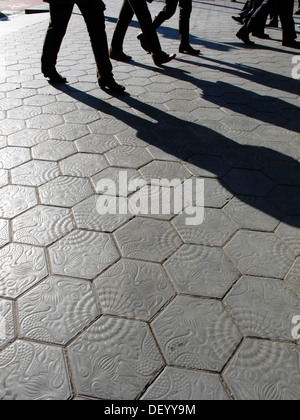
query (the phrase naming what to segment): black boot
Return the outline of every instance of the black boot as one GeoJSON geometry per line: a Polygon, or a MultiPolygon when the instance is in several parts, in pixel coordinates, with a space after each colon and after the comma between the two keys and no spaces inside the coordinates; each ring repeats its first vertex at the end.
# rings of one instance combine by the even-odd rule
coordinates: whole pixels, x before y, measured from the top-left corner
{"type": "Polygon", "coordinates": [[[67,83],[67,79],[63,77],[59,74],[55,68],[48,70],[42,69],[42,71],[45,77],[49,79],[51,83],[63,84],[67,83]]]}
{"type": "Polygon", "coordinates": [[[120,85],[115,81],[113,77],[111,78],[106,79],[100,78],[98,81],[100,88],[105,91],[108,90],[115,93],[124,93],[126,89],[124,86],[120,85]]]}
{"type": "Polygon", "coordinates": [[[200,55],[201,51],[199,50],[194,49],[190,44],[186,45],[186,46],[181,44],[179,50],[180,53],[187,54],[189,55],[196,56],[200,55]]]}
{"type": "Polygon", "coordinates": [[[239,38],[239,39],[243,41],[245,45],[250,46],[255,46],[255,43],[251,41],[249,37],[249,33],[246,31],[244,27],[235,35],[239,38]]]}

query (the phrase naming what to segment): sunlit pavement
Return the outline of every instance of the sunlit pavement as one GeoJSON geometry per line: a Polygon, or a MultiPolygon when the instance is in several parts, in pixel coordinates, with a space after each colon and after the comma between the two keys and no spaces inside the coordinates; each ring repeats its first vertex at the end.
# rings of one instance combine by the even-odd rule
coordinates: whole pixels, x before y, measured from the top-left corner
{"type": "MultiPolygon", "coordinates": [[[[126,38],[125,51],[133,56],[134,62],[126,64],[113,61],[115,78],[126,86],[128,95],[118,97],[102,91],[97,86],[94,60],[84,22],[76,8],[60,54],[58,69],[70,82],[65,86],[51,86],[40,72],[40,57],[48,16],[36,17],[0,38],[0,399],[118,399],[199,400],[300,399],[300,257],[299,233],[300,219],[300,118],[299,105],[300,85],[297,69],[297,51],[281,47],[281,30],[267,30],[273,40],[257,42],[259,48],[245,48],[234,35],[239,28],[231,18],[243,4],[220,0],[215,2],[195,1],[191,27],[193,45],[202,49],[200,58],[181,55],[166,68],[157,68],[136,39],[140,29],[134,20],[126,38]],[[99,213],[99,181],[117,178],[126,171],[129,180],[138,179],[149,183],[154,179],[204,180],[205,213],[203,224],[187,226],[185,214],[134,215],[130,213],[104,216],[99,213]]],[[[171,53],[179,50],[177,15],[158,31],[164,50],[171,53]]],[[[107,33],[111,39],[121,0],[107,4],[107,33]]],[[[154,16],[164,3],[157,1],[149,6],[154,16]]]]}

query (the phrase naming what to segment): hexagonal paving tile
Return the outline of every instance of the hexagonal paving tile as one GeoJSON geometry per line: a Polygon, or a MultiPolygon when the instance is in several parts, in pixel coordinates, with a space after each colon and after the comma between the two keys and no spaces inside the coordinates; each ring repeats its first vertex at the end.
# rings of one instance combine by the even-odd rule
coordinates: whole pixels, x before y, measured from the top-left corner
{"type": "Polygon", "coordinates": [[[237,230],[237,226],[230,217],[225,214],[223,210],[206,208],[205,211],[205,216],[202,224],[195,226],[189,226],[186,222],[186,214],[182,214],[176,217],[172,222],[185,243],[213,246],[223,246],[227,241],[235,232],[237,230]]]}
{"type": "Polygon", "coordinates": [[[96,318],[99,314],[90,283],[85,280],[80,280],[71,278],[55,277],[50,277],[18,300],[20,337],[29,338],[50,343],[65,344],[73,338],[96,318]]]}
{"type": "Polygon", "coordinates": [[[71,396],[71,388],[67,372],[67,368],[63,352],[61,348],[23,341],[17,341],[0,353],[0,367],[1,371],[0,386],[0,396],[1,400],[68,400],[71,396]]]}
{"type": "Polygon", "coordinates": [[[28,186],[40,186],[60,176],[59,168],[56,162],[42,161],[33,160],[33,161],[24,164],[16,168],[12,169],[11,175],[13,184],[23,185],[28,186]]]}
{"type": "Polygon", "coordinates": [[[7,119],[3,121],[1,121],[0,134],[2,136],[8,136],[15,133],[20,131],[26,128],[25,122],[21,120],[11,120],[7,119]]]}
{"type": "Polygon", "coordinates": [[[23,107],[16,108],[12,110],[8,111],[7,115],[9,119],[10,118],[21,119],[26,120],[36,116],[41,115],[42,111],[40,107],[26,106],[21,106],[23,107]]]}
{"type": "Polygon", "coordinates": [[[76,385],[79,395],[108,399],[117,399],[122,400],[135,399],[143,390],[147,384],[164,365],[163,360],[147,325],[141,322],[104,316],[80,336],[69,348],[70,360],[76,385]]]}
{"type": "Polygon", "coordinates": [[[15,338],[15,328],[14,323],[13,306],[13,302],[7,300],[1,299],[0,300],[0,349],[4,348],[7,344],[15,338]]]}
{"type": "Polygon", "coordinates": [[[218,156],[199,155],[195,155],[187,161],[190,162],[185,165],[191,173],[196,176],[201,177],[215,178],[219,178],[223,176],[230,171],[230,166],[222,157],[218,156]]]}
{"type": "Polygon", "coordinates": [[[17,186],[5,186],[0,191],[0,217],[10,219],[37,205],[37,200],[36,193],[34,188],[17,186]]]}
{"type": "Polygon", "coordinates": [[[84,178],[78,178],[74,177],[62,176],[46,184],[39,188],[41,203],[47,205],[51,205],[63,207],[72,207],[86,198],[94,194],[90,184],[88,180],[84,178]]]}
{"type": "Polygon", "coordinates": [[[300,258],[297,258],[294,265],[293,266],[289,272],[285,280],[298,294],[300,297],[300,281],[299,283],[300,275],[300,258]]]}
{"type": "Polygon", "coordinates": [[[257,128],[260,124],[259,121],[256,121],[250,118],[249,118],[242,116],[239,117],[235,116],[227,116],[223,121],[224,124],[230,128],[239,130],[240,129],[244,131],[252,131],[257,128]]]}
{"type": "Polygon", "coordinates": [[[0,169],[11,169],[24,163],[24,162],[28,162],[31,158],[29,149],[24,148],[8,147],[1,150],[0,163],[0,169]]]}
{"type": "Polygon", "coordinates": [[[203,369],[213,371],[221,371],[240,342],[242,337],[221,303],[219,301],[179,296],[163,311],[153,323],[153,329],[159,344],[169,363],[175,366],[196,369],[203,369]]]}
{"type": "Polygon", "coordinates": [[[244,195],[254,196],[259,197],[267,197],[275,187],[275,184],[260,171],[253,170],[233,169],[230,173],[223,178],[223,181],[229,186],[231,190],[237,194],[244,195]]]}
{"type": "MultiPolygon", "coordinates": [[[[95,195],[75,206],[73,210],[75,221],[78,228],[92,230],[102,232],[113,232],[119,227],[132,218],[132,215],[129,213],[124,215],[120,214],[101,214],[98,210],[98,201],[100,197],[95,195]]],[[[108,199],[111,197],[107,197],[108,199]]]]}
{"type": "MultiPolygon", "coordinates": [[[[204,180],[204,199],[205,207],[222,208],[231,200],[233,196],[231,192],[226,188],[225,188],[223,184],[220,180],[208,178],[204,180]]],[[[195,204],[195,201],[192,203],[195,204]]]]}
{"type": "Polygon", "coordinates": [[[27,120],[27,124],[28,128],[45,129],[50,129],[59,125],[63,123],[64,121],[62,117],[58,115],[48,115],[44,114],[46,115],[40,115],[27,120]]]}
{"type": "Polygon", "coordinates": [[[13,237],[16,242],[42,246],[48,246],[71,231],[74,227],[70,211],[67,209],[43,206],[38,206],[31,210],[14,219],[12,223],[13,229],[13,237]]]}
{"type": "Polygon", "coordinates": [[[107,162],[103,156],[95,154],[89,154],[79,153],[66,159],[61,162],[60,165],[63,175],[73,176],[78,177],[85,177],[89,178],[107,168],[108,166],[107,162]]]}
{"type": "Polygon", "coordinates": [[[111,167],[111,168],[106,169],[92,178],[92,182],[94,186],[97,193],[102,194],[111,195],[121,197],[127,197],[135,191],[140,187],[146,184],[146,181],[142,182],[141,176],[138,171],[132,169],[127,169],[115,168],[111,167]],[[107,180],[115,186],[117,191],[113,187],[111,192],[107,185],[107,180]],[[129,186],[134,186],[133,190],[130,189],[129,186]]]}
{"type": "Polygon", "coordinates": [[[291,267],[295,259],[295,255],[280,239],[277,235],[269,233],[264,233],[249,231],[240,231],[235,236],[226,246],[225,249],[228,254],[238,267],[243,274],[255,276],[261,276],[279,278],[283,278],[291,267]]]}
{"type": "Polygon", "coordinates": [[[127,129],[128,127],[126,124],[121,121],[114,119],[102,119],[100,120],[92,123],[88,125],[89,129],[92,134],[111,135],[115,135],[127,129]]]}
{"type": "Polygon", "coordinates": [[[6,220],[1,220],[0,218],[0,247],[2,247],[8,243],[9,243],[10,239],[10,235],[9,222],[6,220]]]}
{"type": "Polygon", "coordinates": [[[131,168],[135,168],[137,169],[145,165],[153,160],[151,155],[145,148],[141,147],[137,147],[126,145],[121,145],[105,154],[105,155],[111,166],[131,168]]]}
{"type": "Polygon", "coordinates": [[[300,314],[300,300],[279,280],[250,277],[242,277],[227,297],[226,302],[238,323],[247,336],[266,338],[277,340],[294,341],[291,332],[292,319],[296,314],[300,314]]]}
{"type": "Polygon", "coordinates": [[[154,186],[158,184],[155,180],[159,181],[159,185],[170,186],[169,181],[177,180],[181,181],[177,183],[177,185],[187,179],[191,177],[191,173],[181,164],[176,162],[167,162],[155,161],[140,169],[142,175],[148,183],[152,182],[154,186]],[[167,180],[166,184],[161,181],[167,180]]]}
{"type": "Polygon", "coordinates": [[[97,153],[102,154],[120,145],[119,141],[117,140],[115,136],[111,136],[95,134],[90,134],[75,141],[76,146],[80,152],[87,153],[97,153]]]}
{"type": "Polygon", "coordinates": [[[299,216],[300,212],[300,188],[298,187],[281,186],[277,186],[270,196],[270,198],[274,204],[280,208],[286,215],[291,216],[299,216]]]}
{"type": "Polygon", "coordinates": [[[165,268],[176,287],[179,292],[194,295],[222,298],[241,274],[227,257],[222,250],[218,248],[209,248],[198,246],[184,245],[164,264],[165,268]]]}
{"type": "Polygon", "coordinates": [[[76,147],[73,143],[64,141],[56,140],[49,140],[42,143],[32,148],[32,154],[34,159],[49,161],[57,161],[61,159],[65,158],[76,153],[77,153],[76,147]]]}
{"type": "Polygon", "coordinates": [[[48,272],[44,249],[30,246],[15,244],[10,244],[0,250],[0,296],[15,298],[47,276],[48,272]]]}
{"type": "Polygon", "coordinates": [[[97,279],[95,283],[99,295],[101,306],[105,314],[110,314],[149,321],[166,303],[174,295],[174,291],[165,274],[161,267],[157,264],[123,259],[116,264],[97,279]]]}
{"type": "Polygon", "coordinates": [[[102,272],[108,267],[119,259],[119,255],[112,240],[108,234],[78,230],[71,233],[59,241],[50,248],[50,257],[54,274],[72,276],[91,280],[102,272]]]}
{"type": "Polygon", "coordinates": [[[300,400],[300,373],[298,360],[300,356],[300,351],[298,347],[290,344],[279,343],[261,340],[247,339],[233,358],[230,364],[224,373],[225,380],[229,385],[235,397],[240,400],[300,400]]]}
{"type": "Polygon", "coordinates": [[[155,262],[162,262],[183,243],[172,227],[169,222],[159,221],[138,217],[121,228],[114,234],[122,255],[125,257],[155,262]]]}
{"type": "Polygon", "coordinates": [[[28,129],[26,129],[9,136],[8,140],[8,144],[11,146],[20,147],[32,147],[48,140],[48,135],[46,130],[28,129]]]}
{"type": "Polygon", "coordinates": [[[281,237],[283,240],[285,242],[291,247],[298,256],[300,255],[300,246],[299,235],[300,221],[300,217],[298,216],[294,216],[296,217],[287,217],[281,222],[276,231],[277,235],[281,237]]]}
{"type": "Polygon", "coordinates": [[[66,141],[73,141],[78,139],[90,133],[86,125],[82,124],[64,124],[62,125],[57,126],[59,127],[52,128],[49,132],[51,140],[52,139],[66,141]]]}
{"type": "Polygon", "coordinates": [[[76,110],[69,113],[65,113],[64,118],[67,123],[76,123],[80,122],[80,124],[84,125],[98,120],[101,116],[100,112],[95,110],[84,110],[80,109],[82,110],[76,110]]]}
{"type": "Polygon", "coordinates": [[[220,375],[193,371],[171,367],[166,367],[164,371],[148,389],[142,398],[142,400],[166,400],[179,401],[183,400],[188,401],[213,401],[230,400],[229,396],[225,389],[219,376],[220,375]]]}

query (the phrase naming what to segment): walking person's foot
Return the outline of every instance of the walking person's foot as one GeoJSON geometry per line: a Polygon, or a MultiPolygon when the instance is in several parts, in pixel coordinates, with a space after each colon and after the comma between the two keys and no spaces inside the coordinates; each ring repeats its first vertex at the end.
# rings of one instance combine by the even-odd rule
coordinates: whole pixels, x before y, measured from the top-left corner
{"type": "Polygon", "coordinates": [[[117,61],[124,62],[128,62],[132,61],[132,57],[126,54],[122,51],[116,51],[112,49],[110,51],[110,58],[117,61]]]}
{"type": "Polygon", "coordinates": [[[238,23],[241,24],[243,24],[243,18],[239,16],[232,16],[232,19],[238,23]]]}
{"type": "Polygon", "coordinates": [[[190,45],[185,45],[181,44],[179,48],[179,52],[181,53],[190,55],[195,56],[199,56],[201,52],[199,49],[195,49],[190,45]]]}
{"type": "Polygon", "coordinates": [[[170,62],[176,58],[176,54],[172,54],[170,55],[164,52],[162,52],[158,55],[153,55],[153,60],[155,64],[159,67],[170,62]]]}
{"type": "Polygon", "coordinates": [[[255,43],[250,40],[249,35],[244,29],[243,27],[236,35],[239,39],[243,41],[244,44],[248,46],[255,46],[255,43]]]}
{"type": "Polygon", "coordinates": [[[126,89],[125,87],[119,84],[112,78],[106,79],[100,78],[98,82],[101,89],[105,91],[108,90],[115,93],[124,93],[126,89]]]}
{"type": "Polygon", "coordinates": [[[43,73],[45,77],[49,79],[51,83],[64,84],[68,83],[67,82],[67,79],[59,74],[55,68],[54,69],[48,70],[43,70],[43,73]]]}

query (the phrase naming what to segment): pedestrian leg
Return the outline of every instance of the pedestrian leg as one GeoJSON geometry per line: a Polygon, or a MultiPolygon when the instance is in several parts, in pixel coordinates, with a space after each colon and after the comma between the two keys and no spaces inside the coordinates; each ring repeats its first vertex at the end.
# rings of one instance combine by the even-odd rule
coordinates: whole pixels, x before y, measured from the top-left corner
{"type": "Polygon", "coordinates": [[[117,84],[114,79],[112,71],[113,69],[109,56],[107,36],[105,26],[105,20],[104,13],[105,7],[103,2],[98,0],[91,0],[87,2],[86,0],[78,0],[77,3],[86,23],[96,63],[98,80],[100,87],[104,89],[107,88],[110,90],[117,92],[121,92],[125,90],[125,87],[117,84]]]}
{"type": "Polygon", "coordinates": [[[62,77],[57,73],[56,68],[57,60],[59,51],[68,26],[69,21],[71,17],[74,5],[66,3],[62,4],[54,3],[50,3],[50,23],[46,35],[43,48],[42,57],[42,71],[46,78],[47,76],[54,83],[65,83],[66,79],[62,77]]]}
{"type": "Polygon", "coordinates": [[[125,37],[129,26],[134,16],[134,12],[128,0],[124,0],[120,13],[116,27],[113,35],[110,52],[110,58],[120,61],[131,61],[132,57],[126,55],[123,51],[123,46],[125,37]]]}

